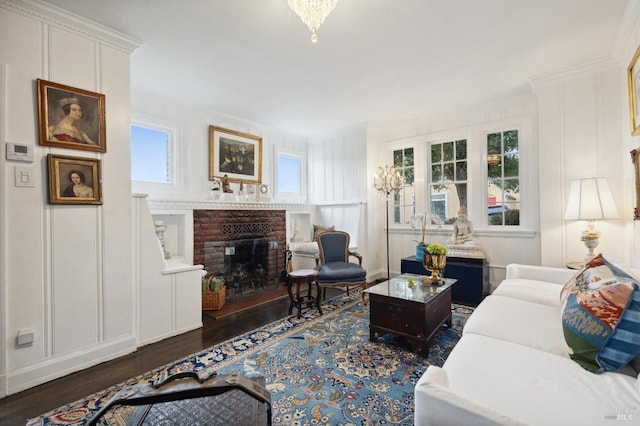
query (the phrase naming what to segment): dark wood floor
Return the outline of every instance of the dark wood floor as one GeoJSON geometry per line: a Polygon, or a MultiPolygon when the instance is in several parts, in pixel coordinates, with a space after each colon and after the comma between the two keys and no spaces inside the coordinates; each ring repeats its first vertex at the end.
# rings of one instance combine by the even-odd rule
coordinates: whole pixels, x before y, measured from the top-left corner
{"type": "MultiPolygon", "coordinates": [[[[215,320],[203,314],[203,328],[139,348],[136,352],[122,357],[41,385],[7,397],[0,400],[0,425],[24,425],[27,420],[55,408],[74,401],[191,354],[287,316],[289,299],[280,299],[273,302],[215,320]]],[[[340,290],[327,289],[327,298],[340,294],[340,290]]]]}

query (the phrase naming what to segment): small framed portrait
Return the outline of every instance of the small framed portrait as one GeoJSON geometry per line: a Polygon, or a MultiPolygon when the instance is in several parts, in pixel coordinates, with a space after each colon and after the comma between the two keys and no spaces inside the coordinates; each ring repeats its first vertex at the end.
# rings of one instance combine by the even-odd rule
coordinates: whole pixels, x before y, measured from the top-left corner
{"type": "Polygon", "coordinates": [[[83,204],[98,205],[102,204],[101,187],[101,163],[98,159],[64,156],[49,154],[47,158],[48,162],[49,196],[49,204],[83,204]]]}
{"type": "Polygon", "coordinates": [[[251,184],[260,184],[262,169],[262,137],[209,125],[209,180],[213,180],[217,176],[227,175],[228,182],[241,182],[251,184]]]}
{"type": "Polygon", "coordinates": [[[640,220],[640,148],[630,151],[631,157],[633,163],[635,179],[635,183],[636,203],[634,209],[634,220],[640,220]]]}
{"type": "Polygon", "coordinates": [[[105,99],[105,95],[56,83],[38,79],[37,84],[39,120],[39,141],[40,145],[102,152],[106,152],[105,99]]]}

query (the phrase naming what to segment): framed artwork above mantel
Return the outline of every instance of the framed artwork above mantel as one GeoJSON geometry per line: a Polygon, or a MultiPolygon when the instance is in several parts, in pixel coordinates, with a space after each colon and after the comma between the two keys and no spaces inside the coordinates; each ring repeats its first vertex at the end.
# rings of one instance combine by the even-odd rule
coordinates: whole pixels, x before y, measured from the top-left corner
{"type": "Polygon", "coordinates": [[[262,138],[254,135],[210,125],[209,130],[209,180],[213,180],[216,176],[220,178],[226,175],[229,182],[242,182],[246,184],[260,184],[262,176],[262,138]]]}

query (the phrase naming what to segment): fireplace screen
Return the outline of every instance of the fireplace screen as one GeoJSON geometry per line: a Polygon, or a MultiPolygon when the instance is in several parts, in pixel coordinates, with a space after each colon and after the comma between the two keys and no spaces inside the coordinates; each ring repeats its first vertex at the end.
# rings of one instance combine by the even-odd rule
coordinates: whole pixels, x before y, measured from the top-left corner
{"type": "Polygon", "coordinates": [[[255,238],[253,239],[244,239],[221,242],[205,243],[205,269],[210,273],[216,275],[223,275],[227,289],[227,298],[241,297],[275,289],[278,285],[281,266],[279,260],[278,251],[278,242],[276,238],[255,238]]]}

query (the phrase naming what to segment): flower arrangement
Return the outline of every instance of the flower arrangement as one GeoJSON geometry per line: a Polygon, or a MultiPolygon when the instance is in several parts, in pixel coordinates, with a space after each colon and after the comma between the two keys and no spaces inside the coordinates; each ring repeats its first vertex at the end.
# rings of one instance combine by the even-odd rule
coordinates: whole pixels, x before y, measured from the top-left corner
{"type": "Polygon", "coordinates": [[[432,243],[427,246],[426,250],[428,254],[435,255],[446,255],[448,252],[447,248],[443,245],[438,243],[432,243]]]}

